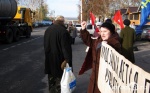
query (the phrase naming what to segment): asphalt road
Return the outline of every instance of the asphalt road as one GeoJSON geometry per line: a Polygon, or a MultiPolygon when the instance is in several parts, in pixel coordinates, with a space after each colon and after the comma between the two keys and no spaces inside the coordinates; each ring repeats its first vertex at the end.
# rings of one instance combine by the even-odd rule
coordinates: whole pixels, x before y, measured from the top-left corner
{"type": "MultiPolygon", "coordinates": [[[[0,43],[0,93],[48,93],[47,75],[44,74],[44,58],[43,37],[46,27],[42,28],[36,28],[32,33],[32,37],[28,39],[24,38],[20,38],[22,39],[18,42],[15,42],[11,44],[4,44],[0,43]]],[[[74,45],[72,45],[73,53],[73,63],[74,73],[77,79],[77,86],[74,92],[75,93],[86,93],[86,92],[88,85],[91,71],[90,70],[78,77],[78,73],[83,62],[86,54],[85,50],[87,46],[85,46],[80,38],[76,38],[76,41],[74,45]]],[[[150,72],[150,46],[150,42],[144,41],[140,41],[135,44],[139,49],[139,51],[135,51],[135,53],[136,65],[140,66],[140,67],[149,72],[150,72]]]]}
{"type": "MultiPolygon", "coordinates": [[[[0,93],[48,93],[47,75],[44,74],[44,58],[43,37],[46,27],[42,28],[36,28],[32,33],[32,37],[28,39],[22,37],[20,41],[18,42],[14,42],[10,44],[4,44],[0,43],[0,93]]],[[[89,80],[89,77],[90,73],[85,73],[85,75],[79,76],[77,74],[81,66],[85,56],[85,50],[86,46],[83,44],[80,38],[77,38],[76,41],[75,45],[72,45],[73,53],[73,58],[74,72],[77,78],[78,78],[77,83],[77,87],[74,93],[84,93],[86,92],[89,80]],[[82,88],[81,86],[82,84],[82,88]]]]}

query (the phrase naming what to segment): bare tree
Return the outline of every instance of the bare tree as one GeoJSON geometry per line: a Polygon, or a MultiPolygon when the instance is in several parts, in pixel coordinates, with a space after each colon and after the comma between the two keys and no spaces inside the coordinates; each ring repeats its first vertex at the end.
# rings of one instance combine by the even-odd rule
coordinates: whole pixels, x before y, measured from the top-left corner
{"type": "Polygon", "coordinates": [[[114,15],[115,10],[118,10],[122,8],[128,8],[130,6],[134,7],[135,5],[136,7],[140,6],[140,4],[141,0],[83,0],[83,2],[86,1],[86,3],[83,3],[82,8],[82,10],[83,14],[82,12],[83,18],[84,20],[88,20],[89,18],[89,13],[90,11],[94,13],[94,15],[98,16],[97,17],[101,16],[102,18],[107,17],[107,18],[112,16],[113,15],[114,15]]]}
{"type": "Polygon", "coordinates": [[[35,10],[39,7],[40,7],[43,2],[44,4],[44,1],[42,0],[18,0],[18,1],[21,6],[25,6],[31,8],[29,9],[35,10]]]}

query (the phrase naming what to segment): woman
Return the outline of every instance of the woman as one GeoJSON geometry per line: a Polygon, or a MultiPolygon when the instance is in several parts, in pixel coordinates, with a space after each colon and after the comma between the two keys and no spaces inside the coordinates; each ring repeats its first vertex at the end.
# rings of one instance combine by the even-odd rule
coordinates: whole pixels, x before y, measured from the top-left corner
{"type": "Polygon", "coordinates": [[[86,93],[101,93],[99,89],[98,88],[97,82],[98,78],[99,63],[100,59],[100,58],[101,42],[104,41],[115,49],[119,52],[120,52],[121,48],[121,46],[118,39],[116,37],[114,33],[115,33],[115,27],[114,29],[113,24],[106,22],[101,25],[100,30],[98,33],[100,36],[96,39],[92,39],[90,34],[89,33],[86,29],[86,23],[84,20],[81,24],[81,37],[84,43],[91,48],[92,48],[92,73],[90,79],[89,87],[88,88],[88,92],[86,93]]]}

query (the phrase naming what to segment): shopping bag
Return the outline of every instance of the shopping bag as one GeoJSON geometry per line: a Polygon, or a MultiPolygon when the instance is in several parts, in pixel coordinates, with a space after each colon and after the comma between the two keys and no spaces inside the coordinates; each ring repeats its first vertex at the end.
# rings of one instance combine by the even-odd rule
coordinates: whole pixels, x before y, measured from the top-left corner
{"type": "Polygon", "coordinates": [[[72,70],[71,66],[70,68],[67,62],[65,69],[64,67],[64,69],[63,74],[61,80],[60,84],[61,82],[61,93],[72,93],[76,87],[76,79],[72,71],[72,70]]]}

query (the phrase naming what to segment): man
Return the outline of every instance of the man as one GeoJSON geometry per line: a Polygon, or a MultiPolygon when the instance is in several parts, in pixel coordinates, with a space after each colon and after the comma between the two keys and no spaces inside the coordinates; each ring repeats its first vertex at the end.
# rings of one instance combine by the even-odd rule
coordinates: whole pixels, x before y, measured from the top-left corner
{"type": "Polygon", "coordinates": [[[48,27],[45,32],[44,37],[44,42],[45,58],[45,74],[48,74],[49,88],[50,93],[60,93],[60,83],[63,72],[63,68],[65,67],[66,63],[66,62],[70,64],[68,65],[72,67],[72,52],[70,36],[64,24],[64,18],[63,16],[59,16],[57,17],[56,18],[54,24],[48,27]]]}
{"type": "Polygon", "coordinates": [[[135,27],[135,22],[133,22],[130,27],[134,29],[135,31],[136,25],[135,27]]]}
{"type": "Polygon", "coordinates": [[[72,44],[76,43],[75,42],[75,39],[77,35],[77,30],[74,26],[71,21],[70,21],[68,25],[68,28],[67,29],[70,34],[72,40],[72,44]]]}
{"type": "Polygon", "coordinates": [[[123,23],[124,23],[125,27],[125,28],[122,29],[120,35],[122,47],[122,55],[127,58],[127,59],[133,63],[135,63],[134,55],[133,50],[133,45],[135,41],[136,37],[135,34],[135,30],[129,26],[130,24],[130,20],[126,19],[125,19],[123,23]]]}

